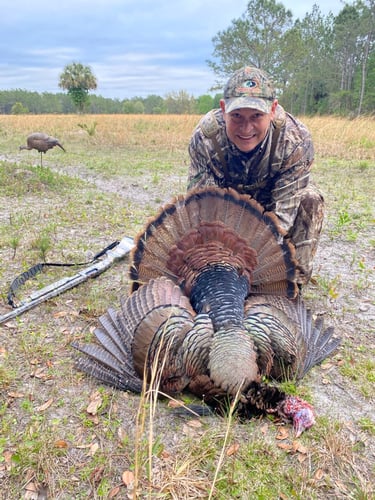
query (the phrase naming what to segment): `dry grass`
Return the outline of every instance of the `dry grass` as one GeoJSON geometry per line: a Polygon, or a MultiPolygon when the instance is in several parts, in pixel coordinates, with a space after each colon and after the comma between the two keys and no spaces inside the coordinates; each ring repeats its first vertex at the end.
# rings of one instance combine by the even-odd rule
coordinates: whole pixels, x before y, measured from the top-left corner
{"type": "MultiPolygon", "coordinates": [[[[185,419],[174,416],[165,401],[156,401],[154,390],[137,397],[104,387],[74,370],[70,342],[90,339],[97,317],[128,291],[127,262],[119,263],[98,278],[47,302],[0,328],[0,499],[41,498],[44,491],[50,499],[97,499],[138,497],[174,499],[203,498],[228,499],[256,498],[373,499],[375,443],[373,410],[374,326],[374,245],[375,128],[373,119],[346,120],[328,117],[304,117],[314,137],[317,154],[314,176],[327,196],[327,215],[313,283],[306,291],[306,299],[334,325],[343,338],[343,346],[334,358],[311,373],[297,390],[310,396],[318,412],[317,425],[296,441],[281,423],[258,419],[245,424],[217,418],[185,419]]],[[[195,116],[0,116],[0,225],[1,293],[0,314],[7,312],[6,293],[12,279],[45,256],[49,261],[82,261],[123,234],[134,236],[161,203],[185,189],[188,160],[187,141],[199,117],[195,116]],[[37,151],[17,151],[29,132],[40,130],[59,137],[68,151],[53,150],[44,155],[44,169],[38,168],[39,159],[37,151]],[[96,122],[93,136],[78,125],[86,124],[90,131],[96,122]]],[[[25,285],[20,295],[52,282],[71,271],[50,270],[25,285]]]]}
{"type": "MultiPolygon", "coordinates": [[[[190,135],[200,117],[193,115],[83,115],[79,116],[75,115],[0,115],[0,133],[12,142],[16,139],[22,143],[28,133],[40,130],[56,136],[73,151],[75,145],[82,146],[82,140],[90,141],[89,135],[80,128],[78,124],[86,124],[89,128],[92,124],[97,123],[94,139],[95,145],[111,148],[146,147],[148,151],[162,149],[164,153],[168,150],[179,153],[185,149],[190,135]]],[[[308,127],[312,133],[318,157],[351,160],[373,160],[373,152],[375,145],[375,119],[362,117],[351,120],[342,117],[299,117],[308,127]]]]}
{"type": "Polygon", "coordinates": [[[362,117],[351,120],[335,117],[302,117],[301,119],[308,127],[312,134],[318,159],[325,158],[323,159],[333,158],[339,160],[353,161],[357,162],[363,160],[373,160],[374,156],[375,140],[375,119],[362,117]]]}

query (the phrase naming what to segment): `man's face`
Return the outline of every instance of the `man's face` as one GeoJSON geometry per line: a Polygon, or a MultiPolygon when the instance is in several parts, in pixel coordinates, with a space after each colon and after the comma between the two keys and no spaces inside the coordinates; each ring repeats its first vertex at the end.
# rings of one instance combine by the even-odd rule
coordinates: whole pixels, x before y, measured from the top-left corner
{"type": "Polygon", "coordinates": [[[262,142],[266,135],[274,115],[277,104],[276,99],[272,106],[270,114],[264,113],[256,109],[248,108],[243,108],[237,109],[228,113],[225,112],[225,103],[223,99],[220,103],[226,126],[226,130],[229,140],[235,144],[240,151],[245,152],[249,152],[262,142]]]}

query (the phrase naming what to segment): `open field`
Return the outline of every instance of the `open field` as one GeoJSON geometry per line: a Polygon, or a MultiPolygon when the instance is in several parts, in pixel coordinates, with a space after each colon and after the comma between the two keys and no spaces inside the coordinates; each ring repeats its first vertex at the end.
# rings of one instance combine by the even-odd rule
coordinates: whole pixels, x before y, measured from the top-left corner
{"type": "MultiPolygon", "coordinates": [[[[325,223],[311,284],[303,290],[305,299],[315,312],[324,313],[327,325],[333,325],[343,341],[336,355],[309,373],[296,390],[314,404],[317,414],[317,424],[295,441],[289,427],[265,418],[241,424],[235,420],[204,416],[199,420],[176,417],[165,401],[145,402],[140,396],[119,392],[103,386],[75,370],[71,341],[90,339],[97,317],[129,290],[126,259],[99,276],[0,326],[0,500],[141,498],[190,499],[200,498],[231,499],[373,499],[375,494],[375,419],[374,415],[375,349],[375,210],[375,122],[369,118],[350,120],[328,117],[307,117],[302,119],[310,129],[315,140],[316,158],[313,177],[325,194],[327,207],[325,223]]],[[[188,164],[187,143],[199,116],[91,116],[0,116],[0,316],[10,310],[5,299],[12,279],[38,262],[83,262],[112,242],[126,235],[134,237],[157,208],[176,194],[185,192],[188,164]],[[39,130],[59,138],[67,152],[55,148],[43,156],[43,168],[39,168],[40,156],[36,151],[18,151],[28,134],[39,130]]],[[[22,286],[19,297],[77,271],[68,268],[50,268],[22,286]]]]}

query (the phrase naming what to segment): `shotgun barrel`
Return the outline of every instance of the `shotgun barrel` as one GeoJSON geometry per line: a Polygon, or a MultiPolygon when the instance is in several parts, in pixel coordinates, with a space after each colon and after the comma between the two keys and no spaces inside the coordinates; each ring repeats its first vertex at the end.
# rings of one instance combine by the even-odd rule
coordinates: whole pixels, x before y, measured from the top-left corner
{"type": "Polygon", "coordinates": [[[30,294],[28,298],[21,302],[21,304],[8,313],[0,316],[0,324],[4,323],[9,320],[15,318],[45,301],[81,284],[91,278],[95,278],[113,265],[113,263],[124,258],[131,251],[134,246],[134,240],[129,237],[124,237],[116,246],[105,253],[103,259],[96,262],[72,276],[63,278],[37,291],[30,294]]]}

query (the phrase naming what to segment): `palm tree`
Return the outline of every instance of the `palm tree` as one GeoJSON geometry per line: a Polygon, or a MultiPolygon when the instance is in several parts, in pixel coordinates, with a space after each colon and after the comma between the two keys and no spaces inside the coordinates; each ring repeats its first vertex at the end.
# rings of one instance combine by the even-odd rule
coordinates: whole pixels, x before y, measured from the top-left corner
{"type": "Polygon", "coordinates": [[[88,91],[97,88],[97,80],[89,66],[85,66],[80,63],[75,62],[65,66],[64,70],[60,76],[59,87],[68,91],[68,93],[79,112],[83,112],[89,101],[88,91]]]}

